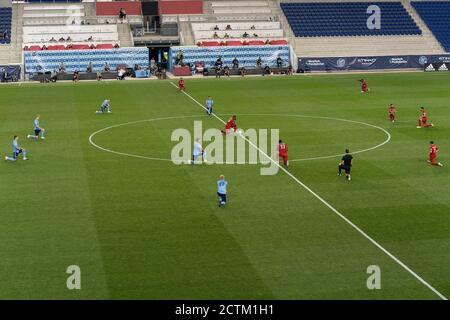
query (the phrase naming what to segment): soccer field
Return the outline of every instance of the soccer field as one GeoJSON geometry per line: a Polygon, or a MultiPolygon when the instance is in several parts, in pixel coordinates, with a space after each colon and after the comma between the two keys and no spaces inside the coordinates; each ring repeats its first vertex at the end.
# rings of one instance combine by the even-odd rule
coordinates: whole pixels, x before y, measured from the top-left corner
{"type": "Polygon", "coordinates": [[[179,92],[170,81],[139,81],[8,85],[0,86],[0,148],[2,155],[10,154],[13,134],[20,137],[19,144],[28,150],[29,161],[2,162],[0,168],[0,255],[2,259],[0,298],[80,299],[439,299],[450,296],[450,93],[450,79],[447,74],[392,73],[280,77],[260,77],[186,80],[187,95],[179,92]],[[202,120],[203,129],[224,127],[218,119],[206,116],[205,112],[194,100],[203,104],[209,94],[215,100],[215,113],[224,121],[236,113],[238,128],[277,128],[289,148],[290,165],[287,173],[281,170],[275,175],[260,175],[261,165],[249,164],[176,165],[169,160],[174,143],[170,135],[177,128],[193,129],[195,120],[202,120]],[[337,175],[337,164],[346,147],[355,154],[351,182],[337,175]],[[225,208],[217,207],[216,180],[223,173],[229,184],[229,200],[225,208]],[[81,290],[68,290],[66,268],[77,264],[81,270],[81,290]],[[48,139],[36,141],[25,139],[32,131],[35,114],[39,114],[48,139]],[[369,290],[367,267],[377,265],[381,271],[381,289],[369,290]],[[438,159],[445,167],[433,167],[426,163],[430,139],[439,146],[438,159]],[[434,128],[416,129],[420,106],[426,107],[434,128]],[[107,96],[111,99],[112,114],[96,115],[95,111],[107,96]],[[389,123],[386,107],[393,102],[398,110],[396,124],[389,123]],[[357,80],[364,76],[372,91],[362,96],[357,80]]]}

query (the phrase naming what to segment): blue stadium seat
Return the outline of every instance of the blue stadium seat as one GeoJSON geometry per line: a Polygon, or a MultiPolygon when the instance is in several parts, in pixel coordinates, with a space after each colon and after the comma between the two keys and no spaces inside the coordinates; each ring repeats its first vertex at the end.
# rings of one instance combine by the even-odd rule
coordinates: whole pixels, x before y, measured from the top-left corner
{"type": "Polygon", "coordinates": [[[335,2],[328,3],[281,3],[281,7],[288,20],[291,27],[296,37],[340,36],[393,35],[419,35],[423,33],[400,2],[335,2]],[[369,5],[376,5],[380,7],[381,13],[381,29],[376,29],[372,30],[367,27],[367,20],[371,14],[366,13],[369,5]]]}
{"type": "Polygon", "coordinates": [[[427,25],[430,30],[448,53],[450,50],[450,19],[449,21],[450,13],[450,1],[413,1],[412,5],[422,19],[427,25]]]}

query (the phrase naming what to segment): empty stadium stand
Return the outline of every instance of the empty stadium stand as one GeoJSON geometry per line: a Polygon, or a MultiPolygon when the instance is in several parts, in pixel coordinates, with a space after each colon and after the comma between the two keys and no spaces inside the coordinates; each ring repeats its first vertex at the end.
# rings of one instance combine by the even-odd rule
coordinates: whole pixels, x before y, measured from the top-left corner
{"type": "Polygon", "coordinates": [[[287,41],[284,37],[284,32],[279,22],[256,22],[241,22],[219,23],[192,23],[192,28],[195,40],[197,44],[210,46],[223,44],[230,45],[241,45],[245,44],[254,45],[259,45],[270,44],[272,41],[275,44],[287,44],[287,41]]]}
{"type": "Polygon", "coordinates": [[[450,50],[450,19],[449,21],[450,13],[450,1],[415,1],[411,3],[412,5],[429,28],[448,53],[450,50]]]}
{"type": "MultiPolygon", "coordinates": [[[[373,2],[368,0],[353,1],[313,0],[281,0],[280,9],[285,15],[289,25],[284,25],[287,37],[289,36],[295,52],[298,56],[307,57],[358,56],[424,54],[438,54],[443,52],[443,48],[435,38],[411,6],[408,0],[390,0],[373,2]],[[378,5],[382,11],[381,29],[371,30],[367,28],[366,21],[370,14],[366,13],[368,6],[374,4],[378,5]],[[400,18],[401,23],[397,23],[400,18]]],[[[286,19],[282,16],[280,21],[286,19]]]]}
{"type": "Polygon", "coordinates": [[[367,13],[368,4],[364,2],[336,2],[334,3],[282,3],[281,6],[294,32],[297,37],[326,36],[358,36],[389,35],[420,35],[421,31],[414,21],[405,9],[400,2],[371,2],[370,5],[375,5],[380,8],[382,15],[382,27],[379,29],[369,29],[367,26],[367,19],[371,15],[367,13]]]}
{"type": "Polygon", "coordinates": [[[23,25],[22,31],[23,49],[32,51],[44,48],[51,50],[100,48],[125,47],[134,46],[129,25],[131,17],[139,17],[142,24],[142,17],[140,13],[140,2],[127,3],[119,2],[84,2],[64,3],[60,1],[56,3],[42,3],[18,5],[18,9],[22,10],[21,21],[23,25]],[[128,8],[127,19],[119,19],[118,13],[122,6],[128,8]]]}

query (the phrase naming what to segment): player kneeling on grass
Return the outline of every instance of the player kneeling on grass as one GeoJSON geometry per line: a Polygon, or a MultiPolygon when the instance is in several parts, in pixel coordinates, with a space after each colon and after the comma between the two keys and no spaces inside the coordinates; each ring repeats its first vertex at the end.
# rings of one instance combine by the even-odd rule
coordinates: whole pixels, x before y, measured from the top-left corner
{"type": "Polygon", "coordinates": [[[435,125],[432,123],[428,124],[427,121],[427,112],[424,107],[420,107],[421,116],[420,116],[418,120],[418,124],[417,128],[426,127],[432,127],[435,125]]]}
{"type": "Polygon", "coordinates": [[[338,170],[338,176],[341,176],[341,171],[344,169],[347,180],[350,181],[351,179],[350,170],[351,172],[352,160],[353,158],[348,149],[345,150],[345,155],[344,155],[339,163],[338,170]]]}
{"type": "Polygon", "coordinates": [[[13,144],[13,156],[11,157],[5,156],[5,161],[11,161],[15,162],[20,154],[24,155],[23,156],[23,160],[28,160],[28,158],[26,156],[26,150],[18,145],[18,136],[14,136],[12,146],[13,144]]]}
{"type": "Polygon", "coordinates": [[[217,182],[217,194],[219,197],[219,202],[218,206],[221,207],[225,206],[227,201],[227,186],[228,182],[225,179],[224,175],[220,175],[219,178],[219,180],[217,182]]]}
{"type": "Polygon", "coordinates": [[[288,148],[286,144],[281,140],[279,140],[278,148],[278,152],[279,158],[282,158],[283,160],[284,165],[287,166],[289,165],[288,156],[288,148]]]}
{"type": "Polygon", "coordinates": [[[366,81],[364,80],[366,79],[359,79],[361,80],[357,80],[361,82],[361,93],[368,93],[370,90],[366,81]]]}
{"type": "Polygon", "coordinates": [[[101,105],[101,107],[99,111],[96,111],[96,114],[104,114],[107,109],[107,113],[111,113],[110,100],[107,98],[106,98],[101,105]]]}
{"type": "Polygon", "coordinates": [[[429,159],[430,160],[426,161],[432,165],[443,166],[443,164],[439,162],[436,162],[437,153],[439,149],[434,143],[433,141],[430,141],[430,148],[429,155],[429,159]]]}
{"type": "Polygon", "coordinates": [[[198,157],[202,157],[202,162],[206,163],[207,162],[206,157],[206,153],[202,147],[200,143],[200,139],[198,137],[194,143],[193,153],[192,157],[191,164],[195,164],[197,160],[198,157]]]}
{"type": "Polygon", "coordinates": [[[231,133],[237,133],[236,116],[237,115],[232,115],[232,116],[227,122],[225,126],[225,130],[221,130],[222,134],[227,135],[231,133]],[[234,129],[234,131],[231,130],[234,129]]]}
{"type": "Polygon", "coordinates": [[[28,140],[29,139],[33,139],[38,140],[39,138],[39,134],[41,137],[41,139],[45,139],[45,129],[41,127],[39,122],[40,120],[40,115],[37,115],[34,121],[34,135],[27,135],[28,140]]]}

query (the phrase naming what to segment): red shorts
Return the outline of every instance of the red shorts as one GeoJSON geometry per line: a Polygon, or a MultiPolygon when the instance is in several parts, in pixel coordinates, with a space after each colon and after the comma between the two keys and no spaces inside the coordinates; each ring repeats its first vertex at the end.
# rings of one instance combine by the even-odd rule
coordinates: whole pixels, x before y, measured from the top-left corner
{"type": "Polygon", "coordinates": [[[225,130],[225,131],[227,135],[229,134],[237,131],[237,128],[229,127],[231,128],[226,127],[225,130]],[[232,130],[233,129],[235,130],[232,130]]]}
{"type": "Polygon", "coordinates": [[[437,154],[430,154],[430,161],[431,163],[435,163],[436,155],[437,154]]]}
{"type": "Polygon", "coordinates": [[[395,114],[389,114],[390,120],[394,120],[395,118],[395,114]]]}
{"type": "Polygon", "coordinates": [[[363,85],[361,89],[363,92],[367,92],[368,90],[368,86],[367,85],[363,85]]]}
{"type": "Polygon", "coordinates": [[[422,124],[424,124],[424,126],[427,122],[427,118],[426,117],[422,117],[421,120],[422,124]]]}
{"type": "Polygon", "coordinates": [[[179,89],[182,90],[186,89],[185,88],[185,86],[183,85],[179,85],[179,89]]]}
{"type": "Polygon", "coordinates": [[[288,154],[282,153],[280,153],[279,156],[281,158],[285,161],[283,162],[287,162],[288,160],[288,154]]]}

